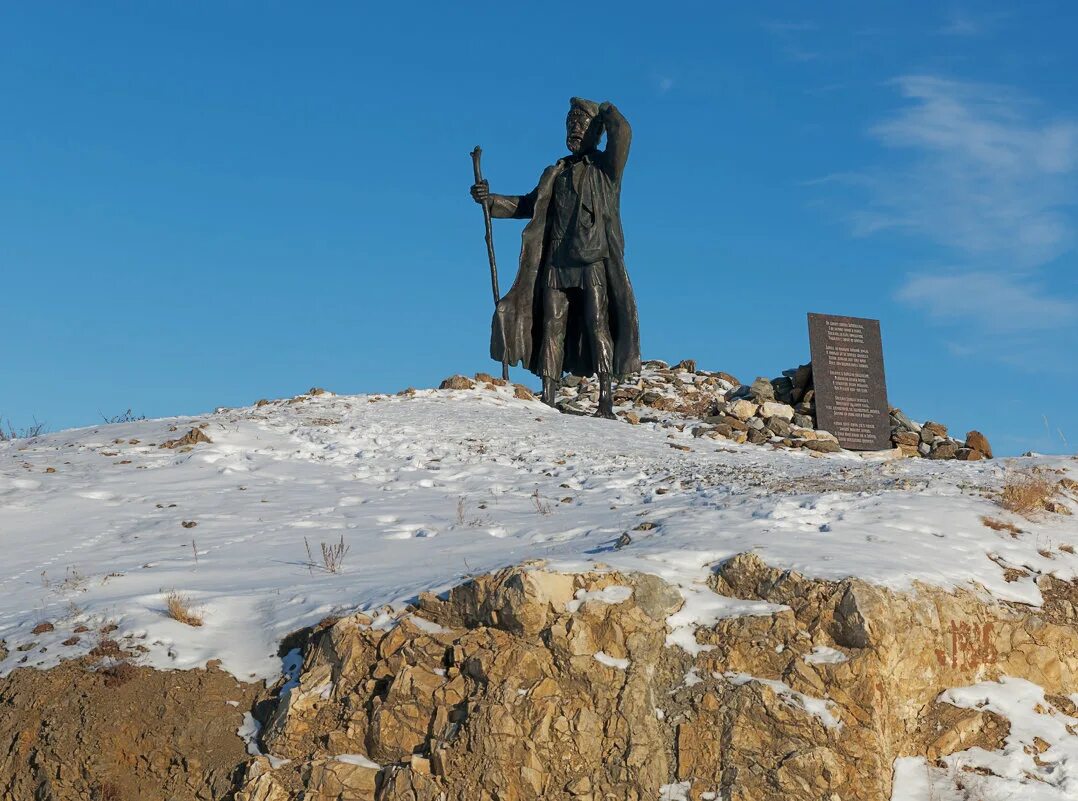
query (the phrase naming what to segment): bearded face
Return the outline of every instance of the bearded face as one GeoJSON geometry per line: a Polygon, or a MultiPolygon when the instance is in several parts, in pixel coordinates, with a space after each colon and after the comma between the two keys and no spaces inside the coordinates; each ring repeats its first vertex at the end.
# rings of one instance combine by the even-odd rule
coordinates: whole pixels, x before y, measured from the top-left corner
{"type": "Polygon", "coordinates": [[[593,150],[597,147],[602,131],[601,121],[579,108],[572,108],[566,119],[566,145],[569,151],[575,155],[593,150]]]}

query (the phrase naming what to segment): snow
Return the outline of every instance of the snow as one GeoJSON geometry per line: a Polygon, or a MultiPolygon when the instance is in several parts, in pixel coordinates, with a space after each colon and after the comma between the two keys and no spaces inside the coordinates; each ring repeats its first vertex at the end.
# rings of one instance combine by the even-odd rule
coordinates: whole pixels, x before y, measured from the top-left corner
{"type": "Polygon", "coordinates": [[[257,756],[262,754],[258,744],[258,740],[261,730],[261,726],[257,720],[252,716],[250,712],[245,712],[241,725],[236,732],[239,737],[245,742],[248,755],[257,756]]]}
{"type": "Polygon", "coordinates": [[[600,651],[594,654],[594,658],[602,664],[611,667],[622,670],[626,670],[630,664],[629,658],[619,658],[609,655],[602,651],[600,651]]]}
{"type": "Polygon", "coordinates": [[[892,801],[1004,801],[1020,798],[1024,801],[1070,801],[1078,796],[1078,719],[1065,714],[1046,700],[1043,689],[1024,679],[1003,676],[999,682],[986,682],[945,691],[938,699],[961,708],[990,710],[1010,720],[1010,733],[1001,750],[992,752],[976,747],[941,758],[945,767],[930,766],[923,757],[910,757],[896,760],[892,801]]]}
{"type": "Polygon", "coordinates": [[[713,674],[715,678],[724,678],[735,685],[741,685],[751,682],[759,683],[768,687],[784,701],[788,703],[801,708],[809,714],[815,716],[828,728],[841,728],[842,724],[831,710],[835,703],[827,699],[819,699],[794,690],[788,685],[782,681],[761,678],[738,672],[729,671],[724,673],[713,674]]]}
{"type": "Polygon", "coordinates": [[[691,781],[680,782],[663,785],[660,788],[659,801],[689,801],[689,792],[691,788],[691,781]]]}
{"type": "Polygon", "coordinates": [[[581,589],[576,592],[573,600],[566,603],[566,610],[575,614],[584,603],[591,601],[608,604],[619,604],[629,599],[632,595],[632,587],[613,585],[600,590],[588,591],[581,589]]]}
{"type": "Polygon", "coordinates": [[[367,768],[374,770],[381,770],[381,765],[371,760],[363,754],[341,754],[333,758],[337,761],[344,763],[367,768]]]}
{"type": "MultiPolygon", "coordinates": [[[[773,614],[783,607],[721,597],[704,584],[716,565],[739,552],[754,551],[771,565],[834,581],[853,575],[889,588],[908,589],[917,581],[944,587],[974,587],[1003,599],[1039,605],[1038,573],[1051,573],[1067,581],[1078,575],[1078,557],[1058,547],[1078,545],[1076,518],[1048,514],[1032,522],[1006,515],[989,498],[1008,472],[1038,464],[1076,477],[1078,462],[1061,456],[975,462],[871,461],[850,453],[822,456],[700,438],[663,423],[627,424],[561,414],[534,401],[514,399],[511,388],[481,389],[419,391],[413,395],[317,396],[201,415],[79,429],[0,444],[0,635],[10,653],[0,664],[0,676],[21,665],[43,668],[92,649],[101,625],[116,624],[110,637],[145,650],[137,661],[160,668],[191,668],[215,659],[240,679],[278,679],[283,669],[277,650],[282,636],[330,616],[365,609],[381,628],[397,623],[397,610],[424,591],[443,592],[472,575],[537,558],[560,570],[612,569],[655,573],[680,588],[686,605],[671,618],[670,643],[698,653],[694,628],[732,615],[773,614]],[[197,629],[167,617],[164,598],[171,590],[189,596],[205,619],[197,629]],[[213,440],[184,451],[155,447],[197,426],[213,440]],[[320,547],[343,541],[348,551],[337,573],[324,568],[320,547]],[[983,526],[982,514],[1016,522],[1027,532],[1015,537],[983,526]],[[1021,566],[1029,577],[1007,583],[1004,566],[1021,566]],[[73,647],[61,645],[79,625],[90,628],[73,647]],[[36,636],[30,630],[46,619],[56,628],[36,636]],[[614,549],[624,532],[632,532],[632,544],[614,549]]],[[[618,602],[608,595],[572,601],[618,602]]]]}
{"type": "Polygon", "coordinates": [[[812,652],[804,656],[804,662],[811,664],[841,664],[849,659],[842,651],[826,646],[821,645],[813,648],[812,652]]]}

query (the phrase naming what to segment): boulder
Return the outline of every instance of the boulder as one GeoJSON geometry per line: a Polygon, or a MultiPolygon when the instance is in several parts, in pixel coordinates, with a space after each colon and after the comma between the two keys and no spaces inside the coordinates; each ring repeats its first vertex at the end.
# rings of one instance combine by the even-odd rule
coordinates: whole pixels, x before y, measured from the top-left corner
{"type": "Polygon", "coordinates": [[[473,380],[463,375],[458,374],[445,379],[440,384],[439,389],[465,390],[474,388],[476,384],[473,380]]]}
{"type": "Polygon", "coordinates": [[[828,453],[839,452],[843,450],[839,444],[835,441],[824,439],[817,439],[813,440],[808,440],[803,444],[803,448],[816,452],[823,453],[828,453]]]}
{"type": "Polygon", "coordinates": [[[775,400],[775,392],[770,380],[764,377],[757,377],[749,388],[749,395],[758,403],[775,400]]]}
{"type": "Polygon", "coordinates": [[[939,440],[932,446],[927,458],[934,459],[952,459],[956,458],[957,452],[957,448],[955,444],[948,440],[939,440]]]}
{"type": "Polygon", "coordinates": [[[892,433],[891,439],[893,443],[898,446],[907,446],[915,449],[920,441],[920,437],[919,433],[908,430],[897,430],[892,433]]]}
{"type": "Polygon", "coordinates": [[[758,408],[757,404],[745,399],[739,399],[730,404],[728,408],[731,415],[742,421],[746,421],[757,413],[758,408]]]}
{"type": "Polygon", "coordinates": [[[794,410],[789,404],[772,401],[766,401],[761,405],[760,412],[761,416],[767,419],[775,417],[779,417],[788,422],[792,421],[794,414],[794,410]]]}
{"type": "Polygon", "coordinates": [[[946,426],[940,423],[928,421],[921,428],[921,432],[922,440],[930,445],[938,439],[948,439],[948,430],[946,426]]]}
{"type": "Polygon", "coordinates": [[[965,443],[966,448],[973,449],[980,452],[984,457],[989,459],[993,458],[993,451],[985,435],[975,429],[967,433],[965,443]]]}

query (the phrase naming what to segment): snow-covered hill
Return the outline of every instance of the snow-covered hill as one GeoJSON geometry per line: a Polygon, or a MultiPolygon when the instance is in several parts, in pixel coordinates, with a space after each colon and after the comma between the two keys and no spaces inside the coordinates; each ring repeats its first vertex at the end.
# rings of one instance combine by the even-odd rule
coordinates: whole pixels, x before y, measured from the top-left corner
{"type": "Polygon", "coordinates": [[[505,387],[472,389],[364,396],[311,395],[193,417],[99,426],[0,444],[0,639],[7,643],[0,676],[21,665],[46,666],[94,647],[93,631],[114,622],[114,638],[145,648],[145,664],[182,669],[217,659],[239,678],[279,676],[278,640],[288,632],[347,611],[402,604],[424,590],[443,591],[470,575],[529,560],[544,560],[557,569],[586,570],[598,565],[657,574],[680,587],[688,602],[676,616],[674,639],[692,647],[692,625],[739,613],[766,613],[770,605],[721,598],[702,584],[718,560],[753,550],[769,564],[832,580],[854,575],[897,590],[919,581],[946,587],[979,585],[997,598],[1039,605],[1036,575],[1048,572],[1068,581],[1078,575],[1078,528],[1073,517],[1048,513],[1033,521],[1007,515],[992,498],[1010,474],[1036,466],[1078,478],[1078,461],[1060,456],[960,463],[790,451],[692,437],[689,429],[661,423],[631,425],[560,414],[505,387]],[[187,595],[204,619],[201,627],[186,626],[165,614],[168,593],[187,595]],[[339,573],[324,569],[320,548],[343,542],[348,550],[339,573]],[[194,427],[213,441],[162,449],[194,427]],[[1015,524],[1020,535],[985,527],[985,515],[1015,524]]]}

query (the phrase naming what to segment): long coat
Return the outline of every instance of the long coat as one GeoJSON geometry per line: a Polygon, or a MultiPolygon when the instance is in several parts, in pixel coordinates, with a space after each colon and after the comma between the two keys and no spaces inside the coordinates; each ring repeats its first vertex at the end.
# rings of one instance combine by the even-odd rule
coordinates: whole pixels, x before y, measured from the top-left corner
{"type": "MultiPolygon", "coordinates": [[[[561,160],[545,169],[536,188],[525,196],[492,196],[491,214],[496,217],[531,218],[522,234],[522,243],[517,276],[509,292],[498,302],[493,319],[490,353],[495,361],[524,366],[536,375],[540,375],[540,354],[543,331],[543,293],[548,281],[549,262],[545,251],[549,247],[548,222],[554,179],[565,163],[561,160]]],[[[620,376],[640,371],[639,325],[635,299],[624,261],[624,236],[620,216],[621,179],[631,139],[631,128],[615,107],[610,106],[604,117],[607,140],[606,149],[588,154],[588,165],[581,194],[590,196],[596,221],[602,219],[606,232],[608,255],[605,260],[610,332],[613,343],[613,371],[620,376]]],[[[583,309],[571,306],[565,339],[564,370],[570,374],[586,376],[597,372],[583,309]]]]}

